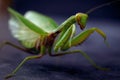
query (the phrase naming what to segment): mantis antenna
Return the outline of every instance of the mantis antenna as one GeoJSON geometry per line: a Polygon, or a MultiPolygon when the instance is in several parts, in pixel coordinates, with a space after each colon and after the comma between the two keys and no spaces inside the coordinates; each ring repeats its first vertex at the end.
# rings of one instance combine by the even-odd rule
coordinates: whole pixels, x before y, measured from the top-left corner
{"type": "Polygon", "coordinates": [[[120,0],[116,0],[112,1],[105,3],[93,8],[89,9],[86,13],[87,14],[89,14],[94,11],[105,6],[107,6],[117,2],[120,1],[120,0]]]}

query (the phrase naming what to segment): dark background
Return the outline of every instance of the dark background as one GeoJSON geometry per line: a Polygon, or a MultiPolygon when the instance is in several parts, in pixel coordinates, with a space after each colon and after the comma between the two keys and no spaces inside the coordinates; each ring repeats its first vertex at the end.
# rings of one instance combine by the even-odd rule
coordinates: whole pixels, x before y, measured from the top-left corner
{"type": "MultiPolygon", "coordinates": [[[[97,0],[93,1],[89,0],[73,0],[75,1],[69,0],[52,0],[48,2],[47,0],[36,1],[32,0],[14,0],[12,4],[13,7],[18,11],[22,13],[26,12],[28,10],[34,10],[47,15],[55,15],[68,17],[78,12],[82,12],[84,13],[90,9],[97,6],[102,4],[105,3],[112,1],[116,1],[114,0],[97,0]]],[[[117,2],[113,4],[112,5],[103,7],[103,8],[97,10],[90,14],[92,16],[95,18],[95,17],[104,18],[113,19],[111,18],[119,19],[120,17],[119,18],[120,10],[119,12],[120,8],[120,5],[119,7],[120,3],[118,2],[117,2]]]]}
{"type": "MultiPolygon", "coordinates": [[[[99,9],[90,14],[89,15],[88,23],[86,28],[97,27],[101,29],[106,33],[108,41],[110,45],[109,49],[103,42],[103,39],[96,33],[92,35],[91,36],[86,42],[79,46],[75,47],[71,49],[80,49],[84,51],[100,66],[110,68],[110,71],[106,71],[96,70],[82,55],[78,54],[73,54],[54,58],[47,55],[41,59],[28,61],[18,72],[15,77],[14,77],[9,80],[120,80],[120,35],[119,37],[120,31],[120,1],[116,3],[99,9]]],[[[15,0],[11,2],[9,1],[11,0],[0,0],[0,42],[5,41],[10,41],[14,43],[15,44],[19,45],[18,41],[12,37],[8,27],[8,22],[9,16],[6,10],[7,6],[10,5],[19,12],[23,14],[27,11],[29,10],[33,10],[49,16],[53,18],[59,24],[61,24],[66,19],[70,16],[75,14],[78,12],[85,12],[92,8],[104,3],[108,2],[113,0],[97,0],[93,1],[89,0],[76,0],[72,1],[68,0],[51,0],[49,1],[45,0],[39,1],[41,0],[15,0]]],[[[9,46],[5,46],[0,52],[0,80],[4,80],[3,77],[9,73],[27,56],[29,56],[30,55],[23,52],[13,48],[9,46]]],[[[78,26],[77,29],[77,33],[79,33],[80,32],[78,26]]]]}

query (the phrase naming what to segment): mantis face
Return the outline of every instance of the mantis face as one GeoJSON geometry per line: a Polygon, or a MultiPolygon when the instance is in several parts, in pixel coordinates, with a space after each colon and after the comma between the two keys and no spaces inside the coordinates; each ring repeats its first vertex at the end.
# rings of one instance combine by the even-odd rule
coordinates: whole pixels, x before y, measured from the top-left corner
{"type": "Polygon", "coordinates": [[[78,24],[79,24],[81,29],[83,30],[85,28],[88,16],[87,14],[81,13],[77,13],[76,16],[76,20],[78,24]]]}

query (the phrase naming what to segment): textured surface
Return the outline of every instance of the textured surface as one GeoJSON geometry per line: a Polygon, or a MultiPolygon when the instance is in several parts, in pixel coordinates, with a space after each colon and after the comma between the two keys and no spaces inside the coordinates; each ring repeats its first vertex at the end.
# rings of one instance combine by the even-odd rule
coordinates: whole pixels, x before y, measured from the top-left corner
{"type": "MultiPolygon", "coordinates": [[[[120,78],[120,62],[119,64],[120,58],[120,45],[119,40],[120,42],[120,35],[119,37],[120,31],[120,27],[119,29],[120,23],[120,21],[110,20],[105,20],[101,19],[103,20],[89,20],[87,26],[87,28],[99,26],[98,27],[101,29],[106,33],[108,37],[108,41],[110,44],[110,48],[106,47],[107,46],[103,43],[103,39],[96,33],[92,35],[91,36],[87,41],[80,46],[72,48],[75,49],[80,49],[84,51],[89,55],[90,55],[93,60],[99,65],[103,67],[107,67],[111,69],[110,71],[102,71],[94,69],[94,66],[93,68],[82,55],[78,54],[73,54],[60,57],[52,58],[47,55],[41,59],[29,61],[17,72],[16,76],[8,80],[54,80],[52,79],[57,80],[119,80],[120,78]]],[[[0,80],[4,80],[3,77],[11,72],[26,56],[28,56],[30,55],[23,52],[8,46],[5,46],[0,52],[0,80]]],[[[1,26],[0,33],[0,42],[2,42],[4,40],[9,40],[14,43],[18,45],[17,40],[16,40],[11,36],[9,31],[7,27],[6,17],[0,17],[3,18],[0,22],[0,28],[1,26]]],[[[55,16],[52,16],[58,21],[56,22],[60,23],[66,19],[64,18],[59,17],[55,16]]],[[[79,28],[76,30],[78,30],[77,33],[79,33],[79,28]]]]}

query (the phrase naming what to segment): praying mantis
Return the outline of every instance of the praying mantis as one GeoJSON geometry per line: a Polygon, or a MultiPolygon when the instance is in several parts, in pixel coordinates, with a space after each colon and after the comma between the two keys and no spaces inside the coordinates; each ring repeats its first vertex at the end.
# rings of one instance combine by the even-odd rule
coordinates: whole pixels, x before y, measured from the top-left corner
{"type": "Polygon", "coordinates": [[[2,47],[6,45],[9,45],[13,47],[28,53],[34,54],[36,55],[32,56],[34,55],[26,57],[13,71],[12,73],[7,75],[5,78],[7,79],[15,75],[16,73],[26,61],[34,59],[39,59],[45,55],[48,54],[53,57],[67,55],[65,54],[80,53],[96,68],[101,70],[105,70],[108,68],[103,68],[99,66],[97,66],[95,62],[84,52],[81,50],[77,50],[67,51],[72,47],[77,46],[83,43],[89,36],[95,32],[97,32],[104,40],[106,43],[106,34],[100,29],[95,27],[84,30],[84,29],[86,26],[88,15],[91,12],[97,9],[110,4],[114,2],[109,2],[92,9],[91,9],[86,13],[76,13],[75,15],[71,16],[60,25],[58,27],[58,25],[54,20],[49,17],[42,14],[38,13],[34,11],[28,11],[24,16],[19,13],[13,9],[12,8],[8,8],[9,13],[11,14],[11,18],[9,20],[9,27],[11,32],[13,36],[14,37],[19,40],[19,41],[22,45],[25,48],[22,48],[10,42],[5,42],[1,43],[0,47],[2,47]],[[76,29],[75,23],[77,23],[80,27],[81,31],[82,29],[83,31],[77,35],[75,35],[76,29]],[[52,53],[53,52],[55,53],[52,53]]]}

